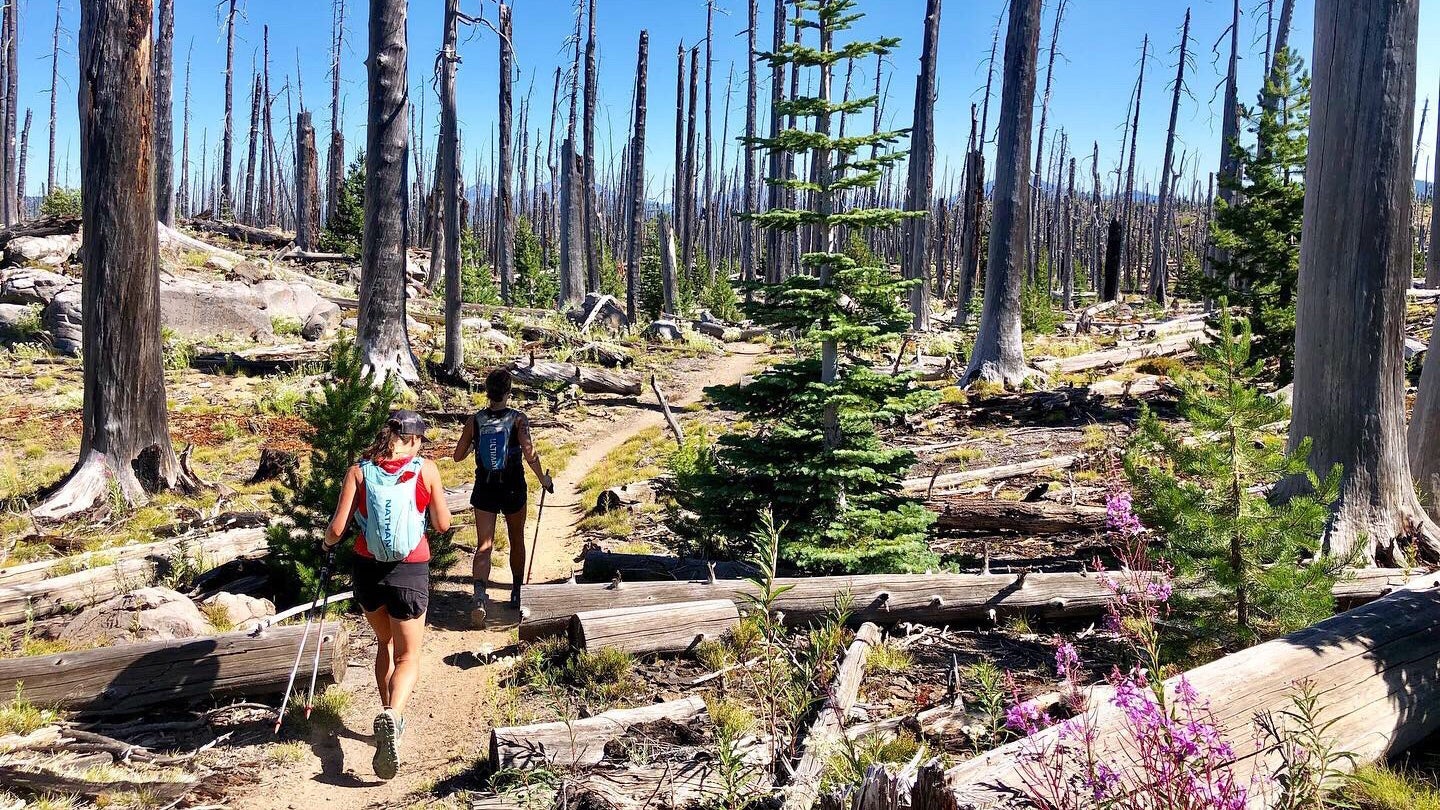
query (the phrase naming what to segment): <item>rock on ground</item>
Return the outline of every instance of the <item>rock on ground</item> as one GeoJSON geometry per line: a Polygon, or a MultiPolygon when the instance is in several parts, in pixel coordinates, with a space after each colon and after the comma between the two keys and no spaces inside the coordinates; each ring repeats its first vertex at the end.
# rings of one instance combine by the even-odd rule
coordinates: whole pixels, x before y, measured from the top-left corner
{"type": "Polygon", "coordinates": [[[28,324],[32,323],[38,314],[38,308],[34,305],[10,304],[0,304],[0,338],[13,339],[25,337],[22,333],[28,324]]]}
{"type": "Polygon", "coordinates": [[[49,335],[51,346],[57,351],[72,357],[80,355],[83,343],[83,337],[81,313],[81,291],[77,284],[62,291],[53,298],[41,313],[41,326],[49,335]]]}
{"type": "Polygon", "coordinates": [[[87,608],[75,617],[59,634],[61,640],[76,643],[93,644],[182,639],[214,634],[214,629],[197,606],[188,598],[172,590],[159,587],[148,587],[117,596],[101,604],[87,608]]]}
{"type": "Polygon", "coordinates": [[[665,342],[677,341],[682,340],[683,336],[677,324],[670,320],[656,320],[647,328],[646,333],[649,338],[665,342]]]}
{"type": "Polygon", "coordinates": [[[47,305],[60,292],[72,286],[79,287],[76,279],[38,268],[15,268],[5,272],[0,283],[0,303],[47,305]]]}
{"type": "Polygon", "coordinates": [[[227,336],[267,342],[274,338],[271,316],[257,306],[258,299],[247,284],[232,282],[217,285],[184,278],[175,277],[164,279],[159,290],[163,325],[182,337],[204,339],[227,336]]]}
{"type": "Polygon", "coordinates": [[[306,317],[301,331],[302,335],[306,340],[315,341],[320,340],[331,335],[340,324],[342,312],[338,305],[328,300],[320,300],[306,317]]]}
{"type": "Polygon", "coordinates": [[[56,234],[48,236],[32,236],[18,237],[11,239],[5,249],[4,263],[9,266],[37,265],[47,267],[58,267],[69,263],[75,256],[80,246],[80,238],[78,234],[56,234]]]}
{"type": "Polygon", "coordinates": [[[275,615],[276,611],[275,605],[271,601],[242,594],[221,592],[204,600],[203,606],[216,606],[219,610],[223,610],[230,624],[237,630],[250,630],[257,626],[262,619],[275,615]]]}

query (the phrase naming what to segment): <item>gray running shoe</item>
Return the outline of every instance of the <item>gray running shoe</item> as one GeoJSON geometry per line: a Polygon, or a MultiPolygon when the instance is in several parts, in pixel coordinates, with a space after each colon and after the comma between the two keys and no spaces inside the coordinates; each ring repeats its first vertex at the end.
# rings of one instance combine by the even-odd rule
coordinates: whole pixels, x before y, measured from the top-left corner
{"type": "Polygon", "coordinates": [[[385,709],[374,719],[374,732],[376,747],[372,762],[374,772],[380,779],[388,781],[397,775],[399,763],[398,742],[404,723],[392,709],[385,709]]]}

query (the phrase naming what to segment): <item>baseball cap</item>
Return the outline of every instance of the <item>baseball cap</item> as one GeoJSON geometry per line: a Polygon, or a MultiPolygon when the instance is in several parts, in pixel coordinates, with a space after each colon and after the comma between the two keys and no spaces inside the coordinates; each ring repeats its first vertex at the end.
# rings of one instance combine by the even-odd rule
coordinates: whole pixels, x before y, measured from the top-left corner
{"type": "Polygon", "coordinates": [[[417,413],[411,410],[398,410],[391,413],[389,420],[390,425],[401,435],[418,436],[424,439],[428,426],[424,419],[417,413]]]}

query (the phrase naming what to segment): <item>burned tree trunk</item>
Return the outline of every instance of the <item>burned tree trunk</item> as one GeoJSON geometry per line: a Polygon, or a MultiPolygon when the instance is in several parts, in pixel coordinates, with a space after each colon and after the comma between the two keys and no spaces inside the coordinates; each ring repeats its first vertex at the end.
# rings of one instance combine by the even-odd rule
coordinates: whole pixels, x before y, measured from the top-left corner
{"type": "MultiPolygon", "coordinates": [[[[173,118],[173,53],[174,31],[174,0],[160,0],[158,40],[154,59],[155,85],[156,178],[157,219],[171,228],[175,224],[174,201],[173,118]]],[[[50,181],[53,185],[53,156],[50,181]]],[[[54,103],[52,96],[52,112],[54,103]]]]}
{"type": "MultiPolygon", "coordinates": [[[[1235,199],[1234,186],[1239,180],[1240,164],[1236,150],[1240,134],[1240,110],[1238,96],[1239,31],[1241,11],[1240,0],[1234,0],[1230,34],[1230,58],[1226,77],[1221,138],[1221,146],[1218,181],[1220,187],[1219,196],[1225,205],[1232,205],[1235,199]]],[[[1206,251],[1204,272],[1207,277],[1215,277],[1218,265],[1225,263],[1229,259],[1227,252],[1212,243],[1206,251]]]]}
{"type": "MultiPolygon", "coordinates": [[[[780,283],[788,273],[788,259],[783,255],[788,244],[784,233],[779,229],[768,229],[766,237],[766,280],[770,283],[780,283]]],[[[778,139],[782,129],[782,117],[778,109],[783,99],[785,71],[784,63],[777,60],[772,63],[769,139],[778,139]]],[[[785,154],[780,150],[771,150],[769,157],[769,176],[768,210],[777,210],[785,205],[785,193],[779,181],[786,176],[785,154]]],[[[773,33],[772,46],[773,52],[780,52],[785,43],[785,22],[786,16],[784,0],[775,0],[773,15],[773,33]]]]}
{"type": "Polygon", "coordinates": [[[233,215],[232,167],[233,147],[233,87],[234,65],[235,21],[237,10],[237,0],[229,0],[227,19],[225,84],[224,91],[224,119],[220,187],[220,216],[225,219],[233,215]]]}
{"type": "Polygon", "coordinates": [[[599,290],[601,278],[598,226],[598,214],[596,208],[595,173],[595,154],[597,147],[595,136],[595,121],[598,90],[598,70],[596,50],[596,0],[589,0],[587,17],[588,31],[585,48],[583,126],[584,154],[580,191],[583,210],[583,230],[586,276],[589,290],[599,290]]]}
{"type": "MultiPolygon", "coordinates": [[[[1440,149],[1434,159],[1434,179],[1432,183],[1430,192],[1431,204],[1431,217],[1429,227],[1429,248],[1426,259],[1426,286],[1431,289],[1440,289],[1440,227],[1440,223],[1435,214],[1437,207],[1436,203],[1440,198],[1440,149]]],[[[1437,135],[1437,144],[1440,144],[1440,135],[1437,135]]],[[[1440,126],[1437,126],[1437,132],[1440,132],[1440,126]]]]}
{"type": "Polygon", "coordinates": [[[1030,196],[1026,187],[1030,150],[1041,0],[1012,0],[1006,46],[1001,110],[997,136],[997,156],[994,205],[984,306],[972,356],[962,379],[967,383],[982,378],[1017,387],[1034,372],[1025,366],[1020,319],[1020,297],[1025,275],[1030,196]]]}
{"type": "MultiPolygon", "coordinates": [[[[57,106],[59,42],[62,16],[62,1],[56,0],[56,14],[52,42],[52,69],[49,99],[49,149],[47,165],[47,178],[45,193],[48,194],[55,190],[56,182],[57,150],[56,143],[57,106]]],[[[162,0],[162,2],[173,2],[173,0],[162,0]]],[[[173,5],[172,7],[172,27],[173,25],[173,5]]]]}
{"type": "Polygon", "coordinates": [[[582,304],[586,290],[585,257],[585,244],[583,232],[584,204],[580,187],[581,181],[580,161],[575,151],[573,138],[567,138],[562,146],[561,154],[560,251],[561,309],[578,309],[582,304]]]}
{"type": "MultiPolygon", "coordinates": [[[[1411,278],[1410,213],[1414,191],[1404,164],[1410,162],[1416,78],[1418,2],[1356,4],[1339,0],[1317,0],[1313,97],[1296,320],[1294,409],[1289,436],[1292,450],[1310,440],[1309,466],[1324,478],[1336,464],[1342,469],[1341,491],[1324,538],[1324,551],[1344,559],[1354,551],[1364,560],[1403,560],[1397,537],[1418,537],[1429,555],[1440,556],[1440,529],[1424,515],[1414,490],[1406,452],[1403,340],[1406,290],[1411,278]]],[[[1306,490],[1309,482],[1297,478],[1282,485],[1282,495],[1306,490]]]]}
{"type": "Polygon", "coordinates": [[[258,71],[253,78],[251,111],[246,164],[241,192],[242,196],[238,218],[245,223],[253,225],[263,217],[257,217],[256,203],[257,183],[257,164],[259,141],[261,126],[261,107],[262,81],[258,71]]]}
{"type": "Polygon", "coordinates": [[[333,23],[331,67],[331,127],[327,161],[326,220],[327,227],[335,227],[338,201],[344,181],[344,143],[340,107],[340,84],[344,34],[345,0],[339,0],[333,10],[333,23]]]}
{"type": "Polygon", "coordinates": [[[634,125],[631,141],[631,150],[629,210],[629,235],[626,261],[627,315],[632,324],[636,322],[638,307],[639,270],[644,244],[645,174],[645,146],[646,134],[648,59],[649,36],[645,29],[639,35],[636,71],[634,125]]]}
{"type": "Polygon", "coordinates": [[[408,383],[418,380],[418,370],[409,343],[406,313],[406,248],[408,241],[408,97],[406,24],[407,4],[404,0],[371,0],[369,17],[368,108],[365,209],[357,341],[366,367],[377,382],[391,376],[408,383]]]}
{"type": "MultiPolygon", "coordinates": [[[[1434,328],[1432,332],[1430,345],[1425,357],[1424,366],[1408,432],[1409,458],[1412,476],[1420,488],[1423,503],[1427,504],[1432,517],[1440,520],[1440,328],[1434,328]]],[[[1437,224],[1431,223],[1432,233],[1437,224]]]]}
{"type": "Polygon", "coordinates": [[[295,167],[296,203],[296,245],[302,251],[313,251],[317,248],[320,223],[320,213],[318,159],[315,130],[312,121],[312,115],[308,110],[298,114],[296,133],[296,163],[295,167]]]}
{"type": "Polygon", "coordinates": [[[674,230],[669,217],[663,211],[658,215],[657,228],[659,242],[662,288],[662,315],[677,315],[678,275],[678,261],[674,230]]]}
{"type": "Polygon", "coordinates": [[[5,188],[4,194],[9,201],[10,223],[18,222],[23,216],[21,197],[17,190],[18,185],[19,165],[17,158],[18,94],[19,69],[18,48],[19,31],[18,27],[19,9],[18,2],[13,1],[7,4],[6,27],[6,108],[4,140],[6,157],[4,182],[5,188]]]}
{"type": "Polygon", "coordinates": [[[1167,298],[1167,280],[1168,272],[1165,235],[1169,225],[1174,193],[1172,175],[1178,108],[1184,85],[1184,79],[1190,23],[1190,12],[1188,8],[1183,23],[1176,78],[1173,90],[1172,103],[1154,227],[1149,286],[1149,292],[1152,299],[1163,306],[1167,298]]]}
{"type": "Polygon", "coordinates": [[[905,252],[904,259],[904,277],[921,282],[909,290],[913,330],[922,331],[929,328],[930,312],[931,278],[929,263],[929,210],[934,180],[935,137],[934,130],[934,108],[936,97],[936,67],[941,9],[941,0],[928,0],[925,21],[923,42],[914,105],[914,125],[912,131],[906,211],[920,216],[907,220],[904,225],[905,252]]]}
{"type": "MultiPolygon", "coordinates": [[[[754,140],[757,135],[758,67],[757,41],[759,20],[758,13],[758,0],[748,0],[747,53],[747,92],[745,134],[746,140],[742,147],[745,164],[743,174],[743,195],[745,212],[750,214],[759,213],[759,187],[756,181],[756,158],[754,140]]],[[[744,221],[740,229],[742,278],[746,283],[755,283],[758,245],[758,225],[752,221],[744,221]]]]}
{"type": "MultiPolygon", "coordinates": [[[[513,104],[512,75],[513,45],[511,40],[512,24],[512,10],[508,4],[501,3],[498,10],[500,26],[499,45],[499,147],[497,195],[499,232],[496,241],[496,256],[501,285],[501,299],[511,303],[515,269],[514,253],[515,227],[511,188],[512,168],[512,130],[513,104]]],[[[452,86],[449,108],[454,128],[453,74],[449,80],[452,86]]],[[[447,204],[447,217],[451,213],[447,204]]],[[[455,148],[458,155],[458,139],[455,148]]]]}
{"type": "MultiPolygon", "coordinates": [[[[438,170],[436,179],[442,211],[439,226],[443,231],[442,243],[445,285],[445,338],[444,371],[452,379],[459,379],[463,371],[463,345],[461,325],[462,287],[460,236],[464,224],[460,217],[459,198],[459,137],[456,104],[456,75],[459,58],[457,50],[460,7],[460,0],[445,0],[442,47],[438,62],[441,117],[438,151],[438,170]]],[[[508,6],[502,4],[499,9],[501,28],[501,172],[499,194],[503,210],[497,215],[508,220],[509,210],[509,74],[504,55],[507,46],[508,6]]],[[[511,246],[502,233],[496,243],[497,256],[507,256],[511,246]]],[[[440,256],[432,252],[432,274],[440,256]]]]}
{"type": "Polygon", "coordinates": [[[1127,276],[1130,257],[1135,253],[1135,246],[1131,244],[1132,224],[1134,208],[1135,170],[1137,151],[1138,127],[1143,90],[1145,69],[1148,58],[1148,35],[1143,38],[1139,74],[1136,86],[1134,111],[1131,116],[1129,137],[1130,147],[1122,211],[1121,246],[1121,265],[1127,276]]]}
{"type": "Polygon", "coordinates": [[[1103,275],[1103,287],[1101,299],[1105,301],[1118,301],[1120,292],[1120,280],[1123,246],[1123,226],[1121,220],[1117,217],[1112,217],[1109,224],[1107,234],[1103,275]]]}
{"type": "Polygon", "coordinates": [[[83,276],[82,285],[84,384],[83,423],[79,462],[55,493],[32,513],[39,518],[58,519],[79,513],[105,501],[114,489],[130,503],[144,502],[149,492],[186,483],[169,438],[161,344],[155,195],[134,193],[134,189],[152,189],[155,153],[149,116],[153,102],[151,54],[152,3],[148,0],[86,0],[81,4],[79,116],[82,163],[83,276]]]}

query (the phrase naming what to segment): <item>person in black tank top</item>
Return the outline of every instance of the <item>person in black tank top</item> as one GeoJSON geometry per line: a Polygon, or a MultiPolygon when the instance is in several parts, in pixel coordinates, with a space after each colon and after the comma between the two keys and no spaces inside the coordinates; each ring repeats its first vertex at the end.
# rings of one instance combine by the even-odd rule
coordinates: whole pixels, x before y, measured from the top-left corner
{"type": "Polygon", "coordinates": [[[547,493],[554,491],[552,478],[543,468],[533,443],[528,422],[524,414],[508,405],[514,379],[508,369],[498,368],[486,377],[487,407],[467,421],[453,455],[455,461],[462,461],[474,450],[477,455],[476,478],[471,498],[477,533],[477,546],[472,566],[474,603],[471,614],[472,626],[484,628],[489,607],[488,593],[495,531],[499,516],[504,515],[509,542],[509,557],[512,579],[509,606],[518,611],[526,564],[525,529],[529,493],[523,467],[528,464],[547,493]],[[492,471],[480,455],[488,449],[479,445],[482,430],[505,429],[507,433],[504,463],[492,471]]]}

